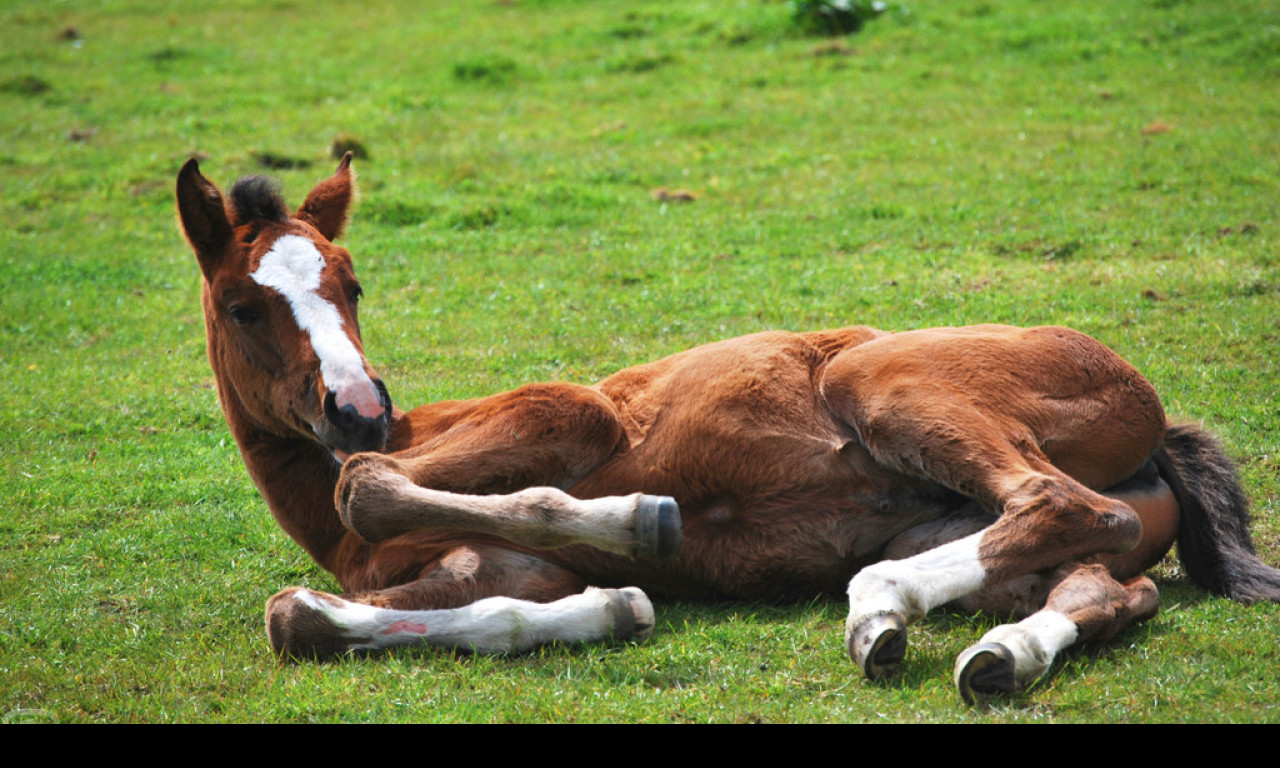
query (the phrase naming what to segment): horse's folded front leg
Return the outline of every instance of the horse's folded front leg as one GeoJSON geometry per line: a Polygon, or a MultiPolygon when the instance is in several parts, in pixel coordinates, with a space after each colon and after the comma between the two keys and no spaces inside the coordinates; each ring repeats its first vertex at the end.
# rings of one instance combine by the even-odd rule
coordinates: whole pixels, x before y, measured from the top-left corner
{"type": "Polygon", "coordinates": [[[651,603],[641,590],[630,587],[621,590],[588,588],[584,593],[543,604],[505,597],[489,597],[459,608],[435,610],[400,610],[353,602],[333,595],[300,588],[285,589],[268,602],[265,618],[272,649],[282,658],[327,658],[351,651],[373,651],[401,645],[428,645],[487,653],[517,653],[554,642],[578,643],[604,639],[650,638],[655,618],[651,603]]]}
{"type": "Polygon", "coordinates": [[[670,558],[679,554],[682,542],[680,511],[673,498],[641,494],[581,500],[555,488],[539,487],[501,495],[468,495],[423,488],[413,483],[394,458],[379,454],[358,454],[345,463],[337,488],[335,501],[343,524],[369,542],[379,542],[413,531],[425,529],[451,529],[491,534],[529,547],[547,549],[582,543],[607,551],[642,558],[670,558]]]}

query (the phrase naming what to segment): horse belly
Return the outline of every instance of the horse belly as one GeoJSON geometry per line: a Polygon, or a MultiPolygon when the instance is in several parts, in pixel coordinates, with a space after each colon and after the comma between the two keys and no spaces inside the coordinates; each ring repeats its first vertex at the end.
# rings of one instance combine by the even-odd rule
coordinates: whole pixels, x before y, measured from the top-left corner
{"type": "Polygon", "coordinates": [[[776,601],[793,601],[842,592],[855,572],[882,559],[886,545],[904,531],[953,511],[961,502],[957,497],[903,487],[872,493],[842,493],[849,485],[835,483],[825,488],[795,488],[773,495],[737,493],[710,499],[685,500],[682,504],[684,543],[680,557],[672,561],[640,561],[580,546],[558,551],[556,560],[601,587],[636,585],[656,593],[682,597],[727,597],[776,601]]]}
{"type": "Polygon", "coordinates": [[[842,590],[856,570],[879,559],[886,543],[907,528],[945,513],[953,505],[950,493],[933,484],[906,478],[876,465],[848,426],[836,420],[817,392],[815,371],[822,360],[803,340],[787,335],[748,338],[685,361],[679,371],[663,371],[665,385],[643,399],[628,391],[619,410],[653,415],[638,429],[632,424],[633,443],[570,491],[576,495],[599,496],[639,491],[674,497],[681,506],[685,540],[682,557],[671,563],[640,563],[619,558],[581,555],[589,574],[631,580],[645,588],[682,595],[712,594],[763,599],[793,599],[842,590]]]}
{"type": "Polygon", "coordinates": [[[886,492],[878,494],[858,494],[841,498],[826,494],[799,495],[785,504],[748,499],[733,513],[718,504],[692,516],[686,527],[686,562],[699,580],[714,586],[715,591],[739,597],[774,600],[805,599],[819,593],[842,593],[854,573],[882,558],[886,545],[905,530],[946,513],[950,506],[941,500],[900,492],[886,492]]]}

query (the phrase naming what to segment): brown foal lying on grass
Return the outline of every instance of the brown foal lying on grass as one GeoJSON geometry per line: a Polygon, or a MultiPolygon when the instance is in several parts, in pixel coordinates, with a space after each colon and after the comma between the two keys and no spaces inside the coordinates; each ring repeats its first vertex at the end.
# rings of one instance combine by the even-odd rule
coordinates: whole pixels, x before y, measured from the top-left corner
{"type": "Polygon", "coordinates": [[[477,400],[440,402],[400,412],[364,355],[356,311],[361,292],[348,251],[337,245],[355,189],[349,157],[290,214],[271,181],[256,176],[235,184],[227,201],[190,160],[178,176],[180,222],[203,271],[208,350],[224,412],[251,475],[282,527],[343,585],[343,598],[296,587],[279,593],[266,606],[272,647],[281,655],[320,656],[413,642],[500,652],[614,636],[647,636],[655,621],[644,589],[670,595],[786,599],[845,589],[848,595],[847,651],[867,676],[888,675],[906,652],[906,625],[945,603],[1027,617],[994,630],[959,657],[954,675],[965,700],[1024,688],[1046,670],[1057,652],[1081,641],[1105,638],[1158,610],[1157,589],[1143,574],[1178,541],[1187,572],[1206,589],[1241,600],[1280,599],[1280,574],[1253,556],[1244,497],[1217,442],[1197,428],[1168,423],[1155,389],[1131,366],[1098,342],[1069,328],[984,326],[889,333],[862,326],[807,333],[762,333],[703,346],[620,372],[594,385],[536,384],[477,400]]]}

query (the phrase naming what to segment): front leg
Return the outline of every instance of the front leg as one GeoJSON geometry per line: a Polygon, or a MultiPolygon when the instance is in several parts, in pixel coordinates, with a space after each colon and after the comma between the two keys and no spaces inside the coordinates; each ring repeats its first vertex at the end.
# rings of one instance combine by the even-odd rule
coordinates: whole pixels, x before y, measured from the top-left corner
{"type": "Polygon", "coordinates": [[[410,478],[411,470],[397,459],[381,454],[358,454],[345,463],[338,483],[335,501],[341,519],[348,528],[369,542],[379,542],[413,531],[425,529],[463,530],[494,535],[533,548],[548,549],[582,543],[607,551],[640,558],[673,558],[679,554],[682,543],[681,516],[673,498],[641,494],[581,500],[553,487],[535,487],[508,494],[475,495],[446,492],[418,486],[410,478]]]}
{"type": "Polygon", "coordinates": [[[591,589],[546,604],[504,597],[489,597],[459,608],[426,610],[402,610],[355,602],[333,595],[296,587],[278,593],[268,603],[266,611],[267,632],[273,649],[280,658],[328,658],[352,651],[376,651],[402,645],[427,645],[486,653],[518,653],[555,642],[578,643],[611,638],[645,640],[653,634],[654,618],[651,602],[639,588],[591,589]]]}
{"type": "MultiPolygon", "coordinates": [[[[640,589],[589,589],[578,575],[536,556],[489,544],[456,543],[437,552],[420,551],[425,560],[416,579],[399,585],[357,591],[341,597],[295,586],[276,594],[266,605],[266,627],[272,648],[281,658],[328,658],[354,651],[378,650],[401,645],[428,645],[489,653],[515,653],[553,642],[574,643],[610,638],[646,639],[655,627],[652,605],[640,589]]],[[[402,568],[402,547],[374,548],[364,578],[402,568]]]]}

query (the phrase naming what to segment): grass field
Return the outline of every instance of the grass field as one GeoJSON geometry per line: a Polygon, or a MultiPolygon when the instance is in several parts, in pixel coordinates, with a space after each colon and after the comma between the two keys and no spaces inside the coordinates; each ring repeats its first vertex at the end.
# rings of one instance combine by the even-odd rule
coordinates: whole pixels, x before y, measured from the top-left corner
{"type": "Polygon", "coordinates": [[[1171,413],[1209,425],[1240,463],[1263,559],[1280,564],[1280,367],[1280,9],[1266,0],[1118,0],[1106,3],[922,1],[894,7],[855,36],[830,40],[798,34],[785,3],[754,1],[484,0],[480,3],[10,0],[0,7],[0,692],[4,722],[598,722],[1073,722],[1280,721],[1280,606],[1239,606],[1194,589],[1171,558],[1156,570],[1163,612],[1104,647],[1074,651],[1028,694],[987,710],[964,708],[949,681],[954,657],[998,620],[938,613],[913,628],[910,656],[890,682],[865,682],[843,654],[841,601],[819,596],[803,606],[658,602],[658,633],[647,645],[602,644],[494,658],[422,649],[324,664],[277,665],[266,645],[261,606],[274,591],[295,583],[333,591],[337,585],[276,527],[245,473],[221,417],[205,357],[197,265],[174,224],[173,179],[189,155],[220,185],[252,172],[278,175],[292,204],[333,169],[335,140],[359,141],[362,197],[346,239],[362,276],[365,345],[399,405],[486,394],[534,380],[592,381],[619,368],[719,338],[773,328],[800,330],[860,323],[895,329],[987,322],[1073,325],[1116,349],[1152,379],[1171,413]],[[692,203],[654,199],[657,188],[692,191],[692,203]]]}

